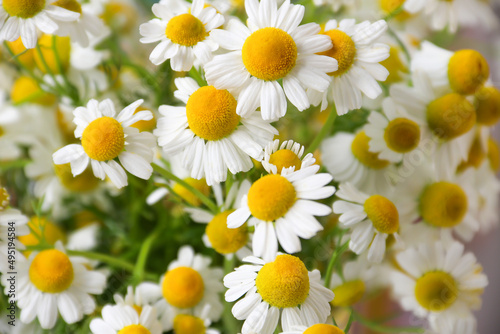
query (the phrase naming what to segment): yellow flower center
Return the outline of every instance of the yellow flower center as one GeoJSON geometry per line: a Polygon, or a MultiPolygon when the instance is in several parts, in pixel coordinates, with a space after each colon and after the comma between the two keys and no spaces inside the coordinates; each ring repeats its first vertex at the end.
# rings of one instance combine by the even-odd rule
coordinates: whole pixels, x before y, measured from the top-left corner
{"type": "Polygon", "coordinates": [[[467,49],[458,51],[451,57],[448,66],[448,76],[451,88],[458,93],[467,95],[472,94],[485,83],[489,76],[489,66],[485,58],[478,52],[474,50],[467,49]]]}
{"type": "Polygon", "coordinates": [[[204,282],[202,276],[195,270],[189,267],[178,267],[167,272],[162,283],[162,292],[164,297],[172,306],[180,308],[190,308],[195,306],[200,302],[204,295],[204,282]]]}
{"type": "Polygon", "coordinates": [[[20,104],[28,102],[42,105],[49,106],[55,103],[56,99],[54,95],[44,92],[39,86],[35,79],[27,76],[21,76],[16,79],[11,90],[11,99],[14,105],[20,104]]]}
{"type": "MultiPolygon", "coordinates": [[[[142,120],[138,121],[131,125],[129,126],[137,128],[140,131],[147,131],[152,132],[156,127],[156,118],[153,112],[153,117],[150,121],[142,120]]],[[[143,107],[138,107],[135,112],[134,110],[134,115],[140,111],[149,110],[149,109],[143,107]]]]}
{"type": "Polygon", "coordinates": [[[247,244],[248,240],[248,232],[246,223],[237,228],[227,228],[227,216],[235,210],[228,210],[214,216],[207,226],[205,231],[212,246],[219,254],[233,254],[247,244]]]}
{"type": "Polygon", "coordinates": [[[20,37],[15,41],[11,42],[7,41],[5,41],[15,56],[17,60],[18,61],[22,64],[30,69],[31,69],[35,66],[34,55],[36,51],[33,49],[26,49],[23,43],[21,38],[20,37]]]}
{"type": "Polygon", "coordinates": [[[246,40],[242,49],[242,58],[244,65],[250,74],[255,77],[262,80],[271,81],[280,79],[286,76],[294,67],[296,63],[298,53],[296,44],[292,37],[286,32],[280,29],[272,27],[266,27],[253,32],[246,40]]]}
{"type": "Polygon", "coordinates": [[[219,90],[212,86],[205,86],[200,88],[191,95],[186,105],[186,114],[188,121],[189,127],[197,136],[206,140],[218,140],[230,135],[237,127],[240,120],[240,116],[236,114],[236,107],[237,103],[235,98],[226,90],[219,90]]]}
{"type": "Polygon", "coordinates": [[[33,17],[39,13],[45,8],[46,0],[3,0],[2,5],[4,9],[10,16],[14,16],[19,17],[25,19],[33,17]]]}
{"type": "Polygon", "coordinates": [[[80,3],[75,0],[59,0],[54,2],[53,1],[52,5],[58,6],[68,10],[82,14],[82,9],[80,3]]]}
{"type": "Polygon", "coordinates": [[[38,68],[44,73],[62,74],[60,72],[66,72],[70,65],[70,57],[71,45],[69,37],[55,37],[55,47],[53,35],[44,34],[39,38],[38,43],[40,47],[40,52],[36,52],[34,55],[35,62],[38,68]]]}
{"type": "Polygon", "coordinates": [[[203,320],[197,317],[183,314],[179,314],[174,318],[173,327],[175,334],[205,334],[206,330],[203,320]]]}
{"type": "Polygon", "coordinates": [[[74,277],[73,266],[68,256],[64,253],[55,249],[41,251],[41,252],[36,255],[31,264],[29,270],[29,274],[30,280],[39,291],[50,293],[58,293],[67,290],[70,286],[74,277]]]}
{"type": "Polygon", "coordinates": [[[99,180],[94,176],[92,171],[88,168],[82,173],[74,177],[73,176],[71,170],[70,164],[54,165],[55,172],[64,187],[71,191],[76,192],[87,192],[95,189],[99,184],[99,180]]]}
{"type": "Polygon", "coordinates": [[[32,216],[28,224],[31,233],[27,235],[17,238],[26,246],[37,246],[40,242],[39,238],[40,238],[50,245],[54,245],[56,241],[60,240],[64,242],[66,238],[64,231],[59,227],[53,223],[44,218],[40,218],[36,216],[32,216]]]}
{"type": "MultiPolygon", "coordinates": [[[[397,10],[404,4],[405,0],[380,0],[380,7],[385,13],[390,14],[397,10]]],[[[395,18],[401,21],[405,20],[411,17],[411,14],[403,10],[403,11],[396,15],[395,18]]]]}
{"type": "Polygon", "coordinates": [[[366,288],[364,282],[361,280],[356,280],[347,282],[333,289],[335,295],[334,300],[330,303],[334,306],[343,307],[347,307],[351,306],[359,301],[363,296],[365,292],[366,288]]]}
{"type": "Polygon", "coordinates": [[[185,46],[194,46],[199,42],[204,40],[207,35],[207,33],[203,24],[200,20],[191,14],[186,13],[176,16],[169,20],[166,29],[166,36],[174,43],[179,44],[185,46]]]}
{"type": "Polygon", "coordinates": [[[500,91],[494,87],[482,87],[478,92],[475,97],[476,117],[478,123],[484,125],[491,126],[496,124],[500,118],[500,91]]]}
{"type": "MultiPolygon", "coordinates": [[[[407,73],[408,71],[407,67],[401,59],[400,55],[400,51],[398,48],[391,46],[389,56],[388,58],[379,63],[386,68],[389,72],[389,76],[386,78],[385,83],[395,83],[401,81],[402,77],[401,73],[407,73]]],[[[404,13],[400,14],[401,15],[404,13]]]]}
{"type": "Polygon", "coordinates": [[[468,203],[467,196],[460,186],[448,182],[442,181],[431,184],[425,188],[420,198],[420,213],[424,221],[438,227],[450,228],[457,225],[461,222],[467,211],[468,203]]]}
{"type": "Polygon", "coordinates": [[[334,29],[322,33],[330,37],[333,45],[332,48],[324,52],[318,53],[321,55],[325,55],[333,58],[338,61],[338,70],[327,74],[334,76],[340,76],[349,70],[353,64],[355,59],[356,53],[356,47],[351,37],[344,32],[338,29],[334,29]]]}
{"type": "Polygon", "coordinates": [[[134,325],[129,325],[121,329],[117,334],[151,334],[151,333],[147,328],[142,325],[138,324],[132,324],[134,325]]]}
{"type": "Polygon", "coordinates": [[[277,167],[277,174],[281,173],[282,169],[287,168],[294,166],[296,171],[301,168],[301,161],[297,154],[292,151],[288,149],[280,149],[270,155],[269,162],[277,167]]]}
{"type": "Polygon", "coordinates": [[[142,307],[134,304],[135,305],[132,305],[133,308],[137,313],[139,316],[142,312],[142,307]]]}
{"type": "Polygon", "coordinates": [[[345,334],[344,331],[337,327],[333,325],[323,324],[315,324],[303,332],[303,334],[345,334]]]}
{"type": "Polygon", "coordinates": [[[435,312],[439,312],[448,308],[456,301],[458,293],[458,288],[455,279],[448,273],[440,271],[433,272],[428,272],[418,279],[415,286],[415,296],[419,304],[426,309],[435,312]]]}
{"type": "Polygon", "coordinates": [[[270,174],[261,178],[254,183],[249,190],[247,204],[253,216],[261,220],[268,221],[273,221],[285,215],[295,202],[296,200],[296,192],[292,183],[282,176],[277,174],[270,174]]]}
{"type": "Polygon", "coordinates": [[[486,153],[483,149],[479,136],[476,136],[473,142],[469,151],[467,160],[462,162],[458,167],[458,171],[462,171],[469,167],[478,168],[479,168],[486,157],[486,153]]]}
{"type": "Polygon", "coordinates": [[[488,141],[488,155],[487,155],[489,160],[491,169],[496,172],[500,169],[500,148],[496,141],[494,139],[490,138],[488,141]]]}
{"type": "Polygon", "coordinates": [[[369,151],[369,145],[370,137],[367,136],[364,131],[360,131],[355,137],[351,145],[351,149],[354,156],[364,165],[370,168],[375,169],[382,169],[389,165],[389,161],[380,159],[378,157],[379,153],[374,153],[369,151]]]}
{"type": "Polygon", "coordinates": [[[427,121],[430,128],[436,136],[444,140],[450,140],[462,135],[470,130],[473,126],[476,120],[476,114],[473,106],[465,97],[455,93],[451,93],[441,97],[431,102],[427,108],[427,121]]]}
{"type": "MultiPolygon", "coordinates": [[[[173,188],[174,192],[191,205],[197,207],[202,204],[201,200],[189,190],[180,184],[176,183],[173,188]]],[[[210,192],[210,187],[206,183],[205,179],[198,180],[190,177],[183,180],[206,196],[208,196],[210,192]]]]}
{"type": "Polygon", "coordinates": [[[420,139],[420,129],[417,123],[411,120],[404,118],[397,118],[391,121],[390,121],[384,132],[384,139],[388,147],[392,150],[399,153],[406,153],[413,150],[418,146],[420,139]]]}
{"type": "Polygon", "coordinates": [[[309,293],[310,286],[308,272],[303,262],[297,257],[288,254],[284,255],[278,255],[274,261],[265,264],[258,273],[256,280],[256,284],[257,290],[263,300],[273,306],[280,308],[296,307],[305,301],[309,293]]]}
{"type": "Polygon", "coordinates": [[[6,188],[4,187],[0,187],[0,212],[6,209],[10,204],[10,196],[6,188]]]}
{"type": "Polygon", "coordinates": [[[84,150],[91,159],[99,161],[106,161],[114,159],[123,151],[125,144],[124,130],[120,123],[115,118],[105,116],[96,119],[93,121],[84,129],[81,140],[84,150]]]}
{"type": "Polygon", "coordinates": [[[384,197],[379,195],[373,195],[366,200],[364,204],[364,210],[369,218],[372,222],[376,230],[382,233],[391,234],[397,232],[399,227],[399,214],[397,209],[395,205],[391,201],[384,197]]]}

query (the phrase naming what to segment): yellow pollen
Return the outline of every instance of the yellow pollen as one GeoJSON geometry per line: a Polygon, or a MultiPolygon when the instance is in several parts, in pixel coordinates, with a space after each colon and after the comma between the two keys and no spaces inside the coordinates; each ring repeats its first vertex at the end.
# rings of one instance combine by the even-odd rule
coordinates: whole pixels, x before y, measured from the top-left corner
{"type": "Polygon", "coordinates": [[[185,46],[193,46],[200,42],[204,40],[207,35],[207,33],[203,24],[200,20],[191,14],[186,13],[176,16],[169,20],[166,29],[166,36],[174,43],[179,44],[185,46]]]}
{"type": "Polygon", "coordinates": [[[91,159],[99,161],[107,161],[116,158],[123,150],[125,146],[124,130],[120,123],[115,118],[105,116],[96,119],[89,124],[84,130],[82,135],[81,142],[84,150],[91,159]]]}
{"type": "Polygon", "coordinates": [[[303,332],[303,334],[345,334],[344,331],[337,327],[333,325],[325,324],[315,324],[303,332]]]}
{"type": "Polygon", "coordinates": [[[209,223],[206,228],[206,234],[213,248],[220,254],[233,254],[247,244],[248,240],[248,232],[246,223],[239,227],[233,229],[227,227],[227,216],[235,210],[228,210],[214,216],[214,217],[209,223]]]}
{"type": "Polygon", "coordinates": [[[39,38],[38,42],[41,52],[36,52],[34,55],[35,62],[38,68],[44,73],[61,74],[61,71],[66,72],[70,65],[70,57],[71,45],[69,37],[55,37],[55,52],[54,49],[54,36],[45,34],[39,38]]]}
{"type": "Polygon", "coordinates": [[[325,55],[333,58],[338,61],[338,70],[327,74],[334,76],[340,76],[349,70],[353,64],[355,59],[356,53],[356,47],[351,37],[344,32],[338,29],[334,29],[322,33],[330,37],[333,45],[332,48],[324,52],[318,53],[321,55],[325,55]]]}
{"type": "Polygon", "coordinates": [[[467,160],[462,162],[458,167],[458,171],[462,171],[469,167],[479,168],[486,157],[486,153],[483,149],[483,145],[481,143],[481,139],[477,136],[476,136],[471,146],[469,151],[467,160]]]}
{"type": "Polygon", "coordinates": [[[69,190],[75,192],[87,192],[95,189],[99,184],[99,180],[94,176],[92,171],[88,168],[82,173],[74,177],[73,176],[71,170],[70,164],[54,165],[55,172],[64,187],[69,190]]]}
{"type": "MultiPolygon", "coordinates": [[[[156,118],[153,112],[153,117],[150,121],[142,120],[138,121],[131,125],[129,126],[137,128],[140,131],[147,131],[152,132],[156,127],[156,118]]],[[[140,111],[149,110],[149,109],[142,107],[138,107],[134,113],[134,114],[138,113],[140,111]]]]}
{"type": "Polygon", "coordinates": [[[175,334],[205,334],[206,330],[203,320],[197,317],[183,314],[179,314],[174,318],[173,325],[173,329],[175,334]]]}
{"type": "Polygon", "coordinates": [[[180,308],[190,308],[195,306],[200,302],[204,295],[204,281],[200,274],[195,270],[189,267],[178,267],[167,272],[162,283],[162,292],[164,297],[170,305],[180,308]]]}
{"type": "Polygon", "coordinates": [[[121,329],[117,334],[151,334],[151,333],[147,328],[142,325],[138,324],[132,324],[134,325],[129,325],[121,329]]]}
{"type": "Polygon", "coordinates": [[[14,16],[19,17],[24,19],[31,18],[35,16],[42,11],[45,7],[46,0],[3,0],[2,5],[4,9],[10,16],[14,16]]]}
{"type": "MultiPolygon", "coordinates": [[[[380,8],[385,12],[388,14],[392,14],[393,12],[397,10],[404,4],[405,0],[380,0],[380,8]]],[[[396,15],[394,18],[398,19],[399,21],[403,21],[411,17],[411,14],[403,10],[403,11],[396,15]]]]}
{"type": "Polygon", "coordinates": [[[388,147],[392,150],[399,153],[406,153],[415,149],[418,145],[420,141],[420,129],[417,123],[411,120],[404,118],[397,118],[390,121],[384,132],[384,139],[388,147]]]}
{"type": "Polygon", "coordinates": [[[439,312],[447,309],[456,301],[458,293],[458,288],[455,279],[448,273],[440,271],[435,271],[433,272],[429,272],[425,274],[416,281],[415,290],[415,296],[419,304],[426,309],[435,312],[439,312]]]}
{"type": "Polygon", "coordinates": [[[22,104],[27,102],[34,103],[46,106],[49,106],[55,103],[56,99],[54,95],[44,92],[39,86],[35,79],[27,76],[20,76],[15,81],[11,90],[11,99],[14,104],[22,104]]]}
{"type": "Polygon", "coordinates": [[[472,94],[485,83],[489,76],[489,66],[485,58],[478,52],[474,50],[467,49],[455,52],[450,59],[448,66],[448,76],[451,88],[457,93],[467,95],[472,94]]]}
{"type": "Polygon", "coordinates": [[[347,282],[333,289],[335,295],[334,300],[330,303],[334,306],[341,307],[347,307],[351,306],[359,301],[363,296],[365,292],[366,288],[364,282],[361,280],[356,280],[347,282]]]}
{"type": "Polygon", "coordinates": [[[476,114],[473,106],[465,97],[455,93],[451,93],[443,96],[431,102],[427,108],[427,121],[430,128],[436,136],[444,140],[450,140],[460,136],[466,133],[474,126],[476,119],[476,114]]]}
{"type": "Polygon", "coordinates": [[[0,212],[6,209],[10,204],[10,196],[6,188],[4,187],[0,187],[0,212]]]}
{"type": "Polygon", "coordinates": [[[29,274],[30,280],[37,289],[43,292],[52,293],[58,293],[67,290],[70,286],[74,277],[73,266],[68,256],[64,253],[55,249],[41,251],[41,252],[36,255],[31,264],[29,270],[29,274]]]}
{"type": "Polygon", "coordinates": [[[280,149],[270,155],[269,162],[277,167],[277,173],[280,174],[283,168],[288,168],[294,166],[296,171],[301,168],[301,161],[297,154],[292,151],[288,149],[280,149]]]}
{"type": "Polygon", "coordinates": [[[278,255],[273,262],[266,263],[259,271],[256,280],[256,284],[257,290],[263,300],[273,306],[280,308],[296,307],[304,302],[307,298],[310,289],[308,272],[303,262],[297,257],[286,254],[284,255],[278,255]]]}
{"type": "MultiPolygon", "coordinates": [[[[201,200],[189,190],[180,184],[176,183],[173,188],[174,192],[191,205],[197,207],[202,204],[201,200]]],[[[183,180],[206,196],[210,193],[210,187],[206,183],[205,179],[198,180],[193,178],[187,178],[183,180]]]]}
{"type": "Polygon", "coordinates": [[[487,154],[490,164],[491,169],[496,172],[499,171],[500,167],[500,148],[498,144],[493,138],[489,138],[488,143],[488,154],[487,154]]]}
{"type": "Polygon", "coordinates": [[[364,210],[369,218],[372,222],[375,229],[381,233],[392,234],[397,232],[399,228],[399,214],[397,209],[395,205],[391,201],[384,197],[379,195],[373,195],[366,200],[364,204],[364,210]]]}
{"type": "Polygon", "coordinates": [[[242,49],[242,59],[245,67],[251,75],[262,80],[271,81],[280,79],[284,77],[294,68],[297,58],[297,47],[292,37],[286,32],[280,29],[272,27],[266,27],[253,32],[246,40],[242,49]]]}
{"type": "Polygon", "coordinates": [[[389,76],[386,78],[385,83],[395,83],[400,81],[404,78],[401,73],[407,73],[408,69],[401,59],[400,54],[401,51],[398,48],[391,46],[389,56],[388,58],[379,63],[386,68],[389,72],[389,76]]]}
{"type": "Polygon", "coordinates": [[[460,186],[448,182],[442,181],[431,184],[425,188],[420,198],[420,213],[424,221],[437,227],[450,228],[459,224],[466,214],[468,206],[468,200],[466,195],[460,186]]]}
{"type": "Polygon", "coordinates": [[[351,149],[354,156],[364,165],[370,168],[375,169],[383,169],[389,165],[389,161],[380,159],[378,157],[379,153],[374,153],[369,151],[369,145],[370,137],[367,136],[364,131],[360,131],[355,137],[351,145],[351,149]]]}
{"type": "Polygon", "coordinates": [[[475,102],[477,123],[482,125],[491,126],[496,124],[500,118],[500,92],[497,88],[493,87],[482,87],[478,92],[475,97],[475,102]]]}
{"type": "Polygon", "coordinates": [[[257,218],[266,221],[273,221],[285,215],[295,202],[296,200],[296,192],[292,183],[282,176],[277,174],[269,174],[254,182],[249,190],[247,203],[252,215],[257,218]]]}
{"type": "MultiPolygon", "coordinates": [[[[62,229],[53,223],[44,218],[33,216],[30,220],[28,224],[31,232],[30,234],[18,237],[19,241],[23,243],[26,246],[37,246],[40,242],[39,238],[40,238],[50,245],[54,245],[58,240],[65,242],[66,238],[65,234],[62,229]]],[[[29,255],[30,251],[26,251],[24,254],[29,255]]]]}
{"type": "Polygon", "coordinates": [[[23,43],[22,44],[22,39],[20,37],[15,41],[11,42],[7,41],[5,41],[15,56],[17,60],[18,61],[22,64],[30,69],[32,69],[35,65],[34,57],[35,51],[34,49],[26,49],[23,43]]]}
{"type": "Polygon", "coordinates": [[[80,3],[79,3],[75,0],[59,0],[54,2],[53,1],[52,5],[58,6],[73,12],[76,12],[82,14],[82,9],[80,3]]]}
{"type": "Polygon", "coordinates": [[[218,140],[230,135],[237,127],[240,120],[240,116],[236,114],[236,107],[237,103],[235,98],[226,90],[219,90],[212,86],[205,86],[200,88],[191,95],[186,105],[186,114],[188,121],[189,127],[197,136],[206,140],[218,140]]]}

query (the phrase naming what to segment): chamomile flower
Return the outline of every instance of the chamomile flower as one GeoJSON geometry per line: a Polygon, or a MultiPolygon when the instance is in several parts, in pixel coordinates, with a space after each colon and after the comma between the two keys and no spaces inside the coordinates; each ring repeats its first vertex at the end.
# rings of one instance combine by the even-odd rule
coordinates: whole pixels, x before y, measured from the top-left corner
{"type": "Polygon", "coordinates": [[[345,334],[343,330],[342,330],[338,327],[334,325],[328,324],[316,324],[309,327],[305,326],[293,326],[291,330],[286,330],[288,331],[281,332],[281,334],[345,334]]]}
{"type": "Polygon", "coordinates": [[[350,249],[356,254],[360,254],[368,249],[367,257],[370,262],[379,263],[383,260],[386,249],[386,240],[388,236],[393,236],[398,240],[399,222],[399,213],[395,204],[385,196],[375,194],[370,196],[357,190],[351,183],[341,184],[336,196],[342,199],[334,202],[333,207],[334,212],[341,215],[338,220],[343,228],[352,228],[351,239],[349,245],[350,249]]]}
{"type": "Polygon", "coordinates": [[[304,146],[291,140],[283,141],[279,146],[279,140],[277,139],[265,146],[264,153],[264,159],[261,161],[264,168],[268,173],[277,174],[281,174],[285,170],[292,172],[313,165],[316,161],[311,152],[302,157],[304,152],[304,146]]]}
{"type": "Polygon", "coordinates": [[[150,164],[153,158],[155,143],[154,136],[148,132],[141,132],[130,125],[141,120],[150,120],[152,116],[151,112],[146,110],[133,114],[144,100],[139,100],[126,107],[117,116],[113,103],[107,99],[101,102],[90,100],[86,107],[78,107],[73,113],[75,117],[73,121],[77,126],[74,137],[81,139],[81,144],[71,144],[64,147],[53,154],[54,164],[59,165],[70,163],[73,176],[77,176],[84,172],[90,161],[94,176],[103,180],[107,175],[117,188],[121,188],[127,185],[127,177],[124,168],[132,174],[143,179],[149,179],[153,171],[150,164]],[[123,167],[115,161],[117,157],[120,161],[123,167]]]}
{"type": "MultiPolygon", "coordinates": [[[[438,322],[447,326],[442,326],[443,334],[451,334],[457,332],[449,331],[459,319],[471,316],[471,310],[479,308],[480,304],[480,295],[488,283],[487,278],[481,271],[481,267],[472,253],[464,253],[464,246],[456,241],[447,246],[440,242],[421,243],[417,248],[410,248],[396,255],[396,260],[402,271],[397,270],[392,273],[390,277],[395,295],[400,302],[403,309],[412,312],[419,317],[428,319],[433,328],[438,322]]],[[[462,333],[474,334],[473,330],[462,333]]]]}
{"type": "Polygon", "coordinates": [[[218,56],[204,66],[208,83],[220,88],[239,93],[238,99],[237,114],[244,117],[259,107],[264,120],[275,120],[284,116],[287,110],[287,99],[301,111],[306,109],[311,105],[306,93],[307,88],[325,91],[330,81],[327,73],[337,71],[337,60],[315,54],[332,48],[330,40],[327,36],[319,35],[320,29],[319,25],[312,23],[299,26],[304,16],[304,7],[285,1],[278,10],[276,0],[245,0],[245,6],[248,17],[248,28],[236,19],[229,21],[225,30],[214,30],[211,35],[218,44],[231,52],[218,56]]]}
{"type": "Polygon", "coordinates": [[[241,207],[227,217],[227,227],[232,228],[237,228],[248,222],[250,226],[255,226],[255,232],[252,241],[253,252],[255,256],[262,257],[267,261],[272,260],[278,253],[278,242],[287,253],[295,253],[301,250],[300,238],[310,239],[323,229],[322,225],[318,222],[314,216],[325,216],[331,213],[331,209],[326,205],[313,201],[330,197],[335,191],[334,186],[327,186],[333,178],[327,173],[316,174],[321,166],[313,165],[295,172],[279,174],[269,174],[262,177],[253,183],[246,196],[242,198],[241,207]]]}
{"type": "Polygon", "coordinates": [[[205,305],[204,309],[199,309],[193,314],[183,314],[181,313],[176,315],[173,322],[173,334],[183,334],[187,333],[200,334],[220,334],[220,332],[213,328],[209,328],[212,322],[208,316],[210,309],[210,305],[205,305]]]}
{"type": "Polygon", "coordinates": [[[232,302],[246,295],[232,307],[232,314],[239,320],[245,320],[243,327],[243,332],[250,328],[261,334],[269,334],[274,332],[280,318],[282,328],[286,329],[301,321],[307,325],[325,322],[331,310],[329,303],[334,297],[333,292],[322,285],[319,270],[308,272],[303,262],[297,257],[286,254],[280,254],[272,261],[266,262],[256,257],[248,257],[243,260],[249,264],[241,266],[224,277],[224,284],[228,289],[225,295],[226,301],[232,302]]]}
{"type": "Polygon", "coordinates": [[[154,133],[158,138],[158,143],[167,155],[181,154],[183,167],[190,171],[191,177],[197,179],[205,178],[208,185],[225,181],[227,177],[227,170],[234,174],[243,171],[249,171],[253,166],[251,158],[259,160],[263,157],[263,147],[279,132],[267,122],[262,120],[258,112],[241,116],[236,113],[238,102],[229,91],[211,86],[199,87],[192,78],[180,78],[175,80],[178,89],[174,94],[185,103],[186,107],[160,106],[159,110],[162,115],[158,121],[158,126],[154,133]]]}
{"type": "Polygon", "coordinates": [[[48,34],[54,33],[58,28],[57,22],[71,22],[77,20],[81,15],[77,12],[67,10],[53,3],[65,0],[54,1],[44,0],[0,0],[0,40],[14,41],[21,37],[23,43],[26,48],[30,49],[36,47],[38,36],[38,30],[48,34]]]}
{"type": "Polygon", "coordinates": [[[155,283],[147,282],[143,282],[136,286],[137,287],[128,286],[126,295],[124,297],[116,293],[113,297],[117,305],[126,305],[130,306],[140,315],[142,312],[142,310],[145,306],[154,304],[157,300],[161,298],[161,287],[155,283]]]}
{"type": "Polygon", "coordinates": [[[309,89],[309,96],[314,105],[321,103],[321,110],[326,109],[328,102],[334,103],[338,114],[343,115],[350,110],[362,108],[362,93],[371,99],[375,99],[383,92],[377,81],[385,81],[389,73],[386,68],[378,63],[389,57],[389,46],[381,43],[374,43],[387,29],[386,21],[381,20],[371,23],[367,21],[356,24],[355,19],[345,19],[339,22],[331,20],[326,23],[323,34],[331,39],[333,47],[321,54],[338,60],[338,70],[328,73],[333,78],[329,87],[324,93],[309,89]]]}
{"type": "MultiPolygon", "coordinates": [[[[32,252],[26,261],[18,261],[17,268],[19,273],[17,291],[17,305],[21,310],[20,320],[25,323],[30,323],[37,317],[43,329],[51,329],[55,325],[59,312],[66,323],[71,324],[81,320],[84,315],[90,314],[95,310],[96,304],[90,294],[102,294],[107,281],[105,275],[97,271],[89,270],[82,264],[67,255],[59,242],[54,249],[50,249],[37,252],[32,252]]],[[[3,285],[7,287],[6,282],[7,276],[2,276],[3,285]]]]}
{"type": "Polygon", "coordinates": [[[151,53],[150,59],[153,64],[158,65],[171,58],[171,66],[174,71],[186,71],[190,70],[195,59],[199,60],[203,64],[210,60],[212,56],[212,52],[216,50],[218,46],[209,35],[212,30],[220,26],[224,23],[224,17],[220,14],[212,6],[204,7],[204,0],[194,0],[191,6],[186,2],[182,0],[171,0],[152,5],[152,12],[158,17],[140,26],[140,32],[143,37],[140,41],[143,43],[151,43],[160,42],[151,53]]]}
{"type": "Polygon", "coordinates": [[[159,312],[164,330],[168,331],[174,328],[176,316],[180,314],[201,314],[206,305],[210,305],[210,309],[206,317],[212,321],[216,321],[220,318],[223,308],[220,299],[219,294],[223,289],[221,281],[224,272],[219,268],[210,268],[210,258],[196,254],[190,246],[185,246],[179,249],[177,260],[169,264],[167,272],[162,277],[160,282],[163,298],[155,304],[159,312]]]}
{"type": "Polygon", "coordinates": [[[104,306],[101,312],[102,314],[102,318],[93,319],[90,324],[90,328],[93,334],[108,334],[127,333],[162,334],[162,327],[157,318],[156,310],[148,304],[144,306],[139,315],[134,308],[128,305],[118,304],[120,305],[108,305],[104,306]]]}
{"type": "Polygon", "coordinates": [[[343,265],[342,272],[342,277],[336,272],[333,274],[330,282],[330,288],[334,291],[335,296],[331,304],[336,307],[350,307],[358,302],[367,294],[368,286],[375,277],[376,273],[375,268],[370,265],[363,257],[358,257],[356,260],[347,262],[343,265]]]}

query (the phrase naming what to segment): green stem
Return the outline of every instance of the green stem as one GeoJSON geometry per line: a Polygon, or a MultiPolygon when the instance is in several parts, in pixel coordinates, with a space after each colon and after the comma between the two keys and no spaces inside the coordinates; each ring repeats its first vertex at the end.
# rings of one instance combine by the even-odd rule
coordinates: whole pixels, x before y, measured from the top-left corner
{"type": "MultiPolygon", "coordinates": [[[[231,308],[233,303],[225,302],[224,307],[223,320],[224,326],[229,333],[240,333],[240,325],[236,318],[232,315],[231,308]]],[[[226,275],[234,270],[235,262],[235,256],[232,256],[229,260],[226,256],[224,259],[224,271],[225,275],[226,275]]]]}
{"type": "Polygon", "coordinates": [[[218,213],[218,208],[208,197],[203,194],[198,190],[186,182],[160,166],[154,163],[152,164],[154,171],[160,174],[168,180],[172,180],[184,187],[200,199],[200,201],[208,207],[212,213],[218,213]]]}
{"type": "Polygon", "coordinates": [[[153,244],[160,233],[162,226],[161,224],[158,224],[156,229],[149,235],[143,243],[140,250],[137,260],[136,264],[133,271],[133,275],[137,282],[141,282],[144,278],[145,270],[145,266],[147,261],[148,255],[153,244]]]}
{"type": "Polygon", "coordinates": [[[411,57],[408,49],[401,39],[399,37],[396,32],[389,27],[388,28],[387,32],[395,39],[397,43],[400,47],[405,55],[406,61],[407,59],[408,65],[411,61],[411,57]]]}
{"type": "Polygon", "coordinates": [[[330,133],[337,115],[336,106],[332,103],[332,105],[330,113],[325,123],[309,147],[306,153],[306,154],[311,153],[312,153],[318,148],[325,136],[326,136],[330,133]]]}
{"type": "Polygon", "coordinates": [[[357,321],[366,327],[375,331],[383,333],[424,333],[425,331],[424,329],[416,327],[392,327],[381,324],[370,320],[365,318],[357,312],[353,311],[354,317],[357,321]]]}
{"type": "Polygon", "coordinates": [[[349,317],[348,322],[344,330],[344,333],[347,334],[348,334],[349,331],[353,322],[354,318],[354,310],[351,309],[351,312],[349,317]]]}
{"type": "Polygon", "coordinates": [[[346,242],[340,247],[335,250],[332,255],[329,262],[325,276],[325,287],[329,288],[330,286],[330,281],[333,274],[333,269],[334,269],[337,262],[337,261],[340,257],[347,249],[349,245],[349,240],[346,242]]]}
{"type": "Polygon", "coordinates": [[[4,45],[11,56],[15,63],[31,77],[36,80],[38,84],[44,83],[42,82],[44,81],[37,76],[36,76],[33,71],[26,67],[23,63],[19,61],[18,57],[24,53],[24,52],[20,54],[16,55],[12,50],[7,43],[8,42],[4,42],[4,45]]]}
{"type": "Polygon", "coordinates": [[[52,39],[52,50],[54,53],[55,58],[60,74],[62,77],[64,82],[68,89],[68,95],[73,101],[76,106],[77,106],[81,105],[79,97],[78,91],[74,86],[68,79],[66,75],[61,61],[60,58],[59,52],[58,52],[56,43],[57,41],[57,36],[53,34],[52,39]]]}
{"type": "Polygon", "coordinates": [[[401,4],[401,5],[390,13],[385,17],[384,16],[383,20],[388,21],[389,21],[404,11],[404,4],[401,4]]]}

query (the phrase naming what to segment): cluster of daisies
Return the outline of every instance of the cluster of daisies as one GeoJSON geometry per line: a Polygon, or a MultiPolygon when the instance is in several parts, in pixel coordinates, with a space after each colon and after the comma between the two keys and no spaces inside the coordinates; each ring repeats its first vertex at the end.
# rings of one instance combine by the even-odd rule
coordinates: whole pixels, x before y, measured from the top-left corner
{"type": "Polygon", "coordinates": [[[406,331],[447,334],[477,334],[475,315],[489,280],[465,244],[498,225],[500,149],[491,132],[500,119],[500,92],[493,84],[493,74],[485,55],[473,49],[441,48],[470,28],[493,31],[500,26],[489,4],[483,0],[316,0],[301,4],[274,0],[168,0],[136,2],[129,0],[0,0],[0,278],[3,288],[0,305],[15,305],[14,313],[2,306],[0,332],[17,333],[174,334],[337,334],[354,333],[363,327],[384,332],[406,331]],[[399,327],[382,319],[394,319],[394,303],[419,319],[416,327],[399,327]]]}

